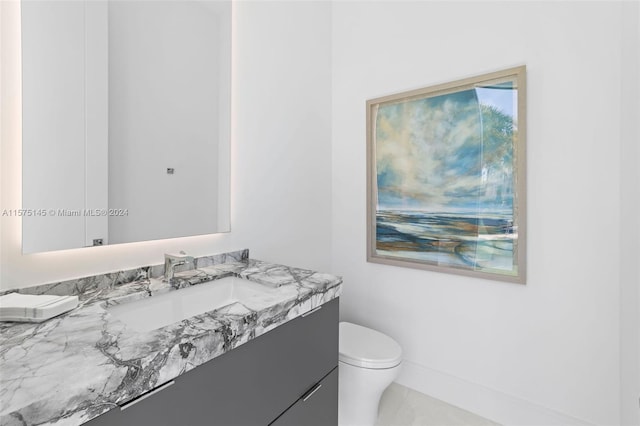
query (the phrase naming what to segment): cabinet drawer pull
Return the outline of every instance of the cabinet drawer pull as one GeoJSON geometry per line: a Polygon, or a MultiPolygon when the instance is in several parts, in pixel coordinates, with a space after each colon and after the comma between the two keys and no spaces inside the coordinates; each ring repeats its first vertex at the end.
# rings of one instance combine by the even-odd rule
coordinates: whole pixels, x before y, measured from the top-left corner
{"type": "Polygon", "coordinates": [[[322,384],[318,383],[314,388],[305,395],[302,399],[303,402],[305,402],[310,398],[314,395],[313,394],[317,392],[322,386],[322,384]]]}
{"type": "Polygon", "coordinates": [[[312,314],[316,312],[322,308],[322,305],[319,306],[301,315],[303,317],[305,317],[312,314]]]}
{"type": "Polygon", "coordinates": [[[175,384],[175,380],[170,380],[172,381],[167,382],[160,386],[130,401],[121,406],[120,407],[121,411],[126,409],[159,392],[175,384]]]}

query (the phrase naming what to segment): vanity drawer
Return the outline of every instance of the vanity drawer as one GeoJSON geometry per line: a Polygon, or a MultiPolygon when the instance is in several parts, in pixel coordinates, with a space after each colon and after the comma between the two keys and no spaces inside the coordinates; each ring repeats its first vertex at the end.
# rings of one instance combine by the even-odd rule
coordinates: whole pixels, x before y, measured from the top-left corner
{"type": "Polygon", "coordinates": [[[268,426],[329,426],[338,424],[338,401],[337,397],[338,391],[338,366],[321,381],[306,393],[292,406],[273,422],[268,426]]]}

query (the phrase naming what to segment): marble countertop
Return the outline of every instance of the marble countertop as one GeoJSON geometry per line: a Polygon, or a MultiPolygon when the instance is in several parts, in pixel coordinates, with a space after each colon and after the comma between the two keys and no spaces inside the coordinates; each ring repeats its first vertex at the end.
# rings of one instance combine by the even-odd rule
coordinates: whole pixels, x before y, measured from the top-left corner
{"type": "Polygon", "coordinates": [[[80,306],[68,313],[39,324],[0,323],[0,425],[79,425],[148,391],[278,326],[339,296],[342,280],[337,276],[249,259],[232,260],[225,263],[205,267],[196,272],[186,271],[177,274],[181,288],[228,276],[235,276],[276,288],[290,295],[284,302],[252,309],[236,303],[148,332],[136,332],[112,316],[106,309],[109,305],[125,303],[175,290],[155,279],[144,278],[120,285],[93,288],[80,294],[80,306]]]}

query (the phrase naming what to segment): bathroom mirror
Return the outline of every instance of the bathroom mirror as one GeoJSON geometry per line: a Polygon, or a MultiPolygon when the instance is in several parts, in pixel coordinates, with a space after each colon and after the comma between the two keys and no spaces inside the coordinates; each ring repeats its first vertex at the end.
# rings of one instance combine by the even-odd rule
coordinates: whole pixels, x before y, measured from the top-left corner
{"type": "Polygon", "coordinates": [[[146,1],[134,0],[21,0],[22,15],[23,195],[22,211],[14,212],[23,216],[23,253],[29,253],[216,233],[229,231],[230,179],[231,1],[195,0],[146,1]]]}

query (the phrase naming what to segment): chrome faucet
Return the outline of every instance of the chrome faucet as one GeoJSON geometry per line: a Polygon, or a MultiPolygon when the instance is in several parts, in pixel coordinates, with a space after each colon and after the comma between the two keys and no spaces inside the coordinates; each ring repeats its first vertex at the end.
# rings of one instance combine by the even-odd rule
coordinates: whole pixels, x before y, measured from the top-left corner
{"type": "Polygon", "coordinates": [[[170,254],[165,254],[164,271],[164,279],[163,281],[168,283],[172,286],[174,285],[174,281],[175,267],[189,263],[194,264],[194,258],[188,255],[182,250],[178,255],[170,254]]]}

